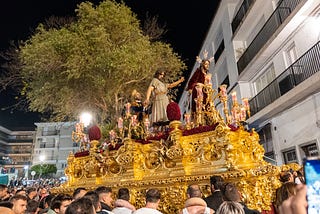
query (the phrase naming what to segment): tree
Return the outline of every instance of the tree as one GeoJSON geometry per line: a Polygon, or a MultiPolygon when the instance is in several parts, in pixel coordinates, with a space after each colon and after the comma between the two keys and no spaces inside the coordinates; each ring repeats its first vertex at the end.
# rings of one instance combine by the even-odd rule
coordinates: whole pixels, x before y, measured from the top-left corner
{"type": "MultiPolygon", "coordinates": [[[[131,93],[134,88],[143,94],[146,90],[156,69],[163,67],[169,70],[166,77],[168,82],[178,79],[186,67],[184,63],[168,44],[154,40],[160,36],[156,33],[151,37],[142,32],[139,21],[134,13],[123,3],[117,3],[112,0],[106,0],[95,6],[87,1],[77,6],[77,20],[57,28],[55,24],[50,28],[40,24],[31,38],[20,44],[15,50],[17,57],[11,61],[16,72],[7,72],[7,79],[13,74],[18,75],[23,87],[18,87],[20,97],[24,97],[27,101],[29,110],[44,113],[49,113],[51,120],[63,121],[76,119],[80,112],[86,110],[95,114],[100,122],[119,117],[121,108],[130,98],[131,93]]],[[[153,24],[148,24],[159,31],[153,24]]]]}
{"type": "Polygon", "coordinates": [[[57,172],[57,168],[56,165],[52,164],[38,164],[33,166],[32,166],[30,171],[35,171],[36,173],[36,178],[37,176],[41,177],[45,177],[50,174],[55,174],[57,172]]]}

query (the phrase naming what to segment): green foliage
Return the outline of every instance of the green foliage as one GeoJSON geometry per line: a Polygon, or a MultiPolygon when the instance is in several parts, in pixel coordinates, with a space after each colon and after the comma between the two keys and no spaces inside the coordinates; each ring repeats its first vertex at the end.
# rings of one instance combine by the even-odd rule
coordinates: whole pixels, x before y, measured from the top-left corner
{"type": "Polygon", "coordinates": [[[130,100],[131,90],[136,89],[144,95],[156,69],[164,66],[168,70],[166,81],[171,82],[179,78],[186,66],[177,54],[173,50],[170,45],[159,41],[150,41],[149,37],[144,35],[140,27],[140,23],[135,14],[126,5],[110,0],[106,0],[95,6],[88,2],[81,3],[77,9],[77,21],[62,27],[46,29],[41,23],[32,37],[19,46],[19,59],[22,64],[21,75],[24,86],[22,90],[30,104],[29,108],[33,111],[51,113],[51,119],[62,121],[76,119],[80,112],[88,111],[98,116],[98,122],[112,121],[119,116],[124,103],[130,100]]]}
{"type": "Polygon", "coordinates": [[[41,177],[45,177],[50,174],[56,174],[57,170],[57,169],[56,165],[52,164],[37,164],[39,165],[35,165],[31,167],[30,171],[35,171],[36,173],[35,177],[37,177],[41,175],[41,177]]]}

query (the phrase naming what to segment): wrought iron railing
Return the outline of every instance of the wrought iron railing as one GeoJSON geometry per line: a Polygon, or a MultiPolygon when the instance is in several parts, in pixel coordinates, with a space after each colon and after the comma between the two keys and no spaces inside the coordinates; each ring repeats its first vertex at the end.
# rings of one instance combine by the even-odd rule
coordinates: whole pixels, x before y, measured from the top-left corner
{"type": "Polygon", "coordinates": [[[251,6],[254,2],[256,0],[244,0],[238,11],[231,24],[232,28],[232,32],[234,33],[239,26],[241,22],[242,22],[244,17],[251,6]]]}
{"type": "Polygon", "coordinates": [[[301,1],[302,0],[282,0],[279,4],[278,6],[267,21],[248,47],[237,62],[238,71],[239,75],[251,61],[268,40],[269,40],[274,33],[284,21],[291,13],[301,1]]]}
{"type": "Polygon", "coordinates": [[[254,97],[249,100],[251,115],[253,115],[261,110],[265,107],[270,104],[302,82],[316,73],[320,71],[320,41],[319,41],[303,55],[290,66],[268,85],[254,97]]]}

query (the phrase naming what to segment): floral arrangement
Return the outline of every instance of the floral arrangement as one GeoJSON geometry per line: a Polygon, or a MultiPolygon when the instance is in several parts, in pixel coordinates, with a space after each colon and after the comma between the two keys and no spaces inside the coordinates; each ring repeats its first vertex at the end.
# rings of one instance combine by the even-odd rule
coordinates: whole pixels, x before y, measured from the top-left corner
{"type": "Polygon", "coordinates": [[[212,125],[201,126],[188,130],[184,130],[183,132],[183,136],[186,136],[200,133],[205,132],[211,131],[215,130],[216,126],[219,124],[217,123],[212,125]]]}
{"type": "Polygon", "coordinates": [[[169,103],[166,110],[168,119],[170,120],[168,121],[179,120],[181,119],[181,113],[179,105],[175,102],[170,102],[172,103],[169,103]]]}
{"type": "Polygon", "coordinates": [[[80,157],[88,156],[89,155],[89,151],[88,150],[84,151],[77,152],[73,155],[77,158],[80,157]]]}

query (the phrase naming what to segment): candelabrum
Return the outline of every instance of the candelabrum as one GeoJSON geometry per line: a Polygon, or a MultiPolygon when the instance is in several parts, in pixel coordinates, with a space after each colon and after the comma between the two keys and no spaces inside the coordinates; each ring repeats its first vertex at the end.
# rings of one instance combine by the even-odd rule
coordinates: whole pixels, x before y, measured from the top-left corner
{"type": "Polygon", "coordinates": [[[81,122],[77,122],[79,123],[76,123],[75,127],[75,131],[72,131],[72,141],[76,143],[80,144],[80,149],[82,150],[86,150],[86,147],[87,139],[86,135],[84,131],[84,124],[81,122]]]}
{"type": "Polygon", "coordinates": [[[220,100],[223,105],[223,110],[225,117],[227,125],[228,124],[231,122],[230,115],[229,116],[228,101],[227,103],[228,98],[226,90],[227,90],[227,85],[224,84],[219,87],[220,89],[219,96],[220,100]]]}
{"type": "Polygon", "coordinates": [[[248,98],[242,98],[242,104],[241,104],[238,102],[236,92],[232,92],[231,97],[232,95],[232,103],[233,103],[231,111],[232,119],[231,123],[238,126],[246,120],[247,116],[250,117],[250,109],[249,105],[248,98]]]}

